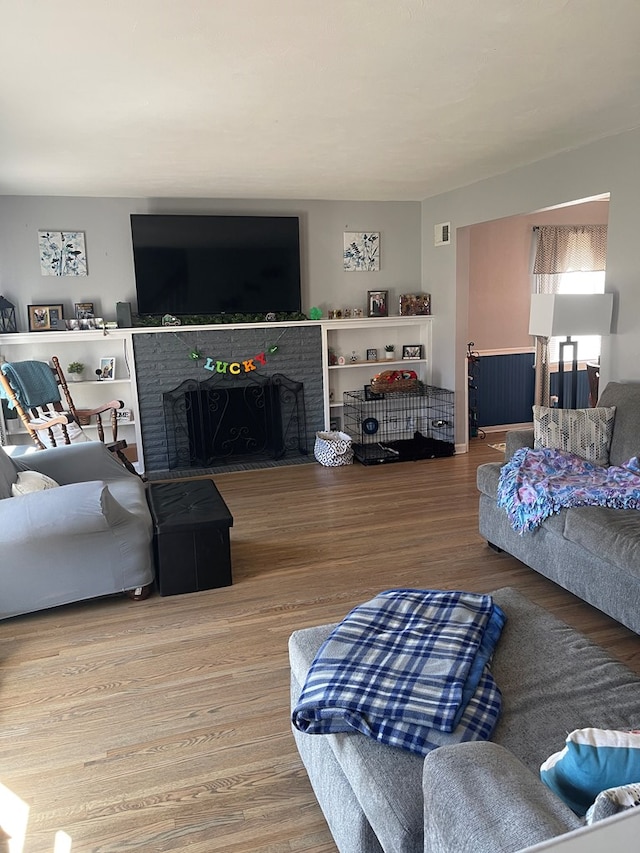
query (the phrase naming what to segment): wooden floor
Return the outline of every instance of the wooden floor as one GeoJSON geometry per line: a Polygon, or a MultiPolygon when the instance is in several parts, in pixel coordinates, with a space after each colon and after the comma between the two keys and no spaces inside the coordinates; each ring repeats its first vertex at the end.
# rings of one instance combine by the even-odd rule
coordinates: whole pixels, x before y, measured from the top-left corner
{"type": "MultiPolygon", "coordinates": [[[[136,603],[117,597],[0,622],[0,691],[1,783],[29,807],[24,853],[51,853],[58,829],[71,837],[71,852],[170,851],[253,853],[336,853],[295,748],[289,725],[287,638],[294,629],[341,619],[351,607],[388,587],[463,588],[479,592],[512,585],[595,639],[640,673],[639,637],[507,556],[494,554],[477,534],[476,466],[503,457],[485,441],[475,440],[468,455],[424,462],[330,469],[313,464],[216,476],[216,482],[235,519],[232,535],[233,587],[136,603]]],[[[7,830],[20,811],[0,801],[0,826],[7,830]]]]}

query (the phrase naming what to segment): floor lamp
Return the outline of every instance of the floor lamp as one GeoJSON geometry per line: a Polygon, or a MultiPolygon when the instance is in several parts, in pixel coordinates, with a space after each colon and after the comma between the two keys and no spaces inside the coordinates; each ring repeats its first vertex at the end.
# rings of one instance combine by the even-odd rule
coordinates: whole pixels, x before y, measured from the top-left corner
{"type": "Polygon", "coordinates": [[[566,335],[566,340],[559,343],[559,377],[558,408],[564,408],[564,374],[565,352],[568,347],[572,350],[571,388],[571,408],[577,407],[578,352],[577,354],[578,341],[572,340],[572,336],[587,335],[610,335],[613,304],[613,293],[595,294],[548,294],[536,293],[531,295],[529,330],[530,335],[547,338],[566,335]]]}

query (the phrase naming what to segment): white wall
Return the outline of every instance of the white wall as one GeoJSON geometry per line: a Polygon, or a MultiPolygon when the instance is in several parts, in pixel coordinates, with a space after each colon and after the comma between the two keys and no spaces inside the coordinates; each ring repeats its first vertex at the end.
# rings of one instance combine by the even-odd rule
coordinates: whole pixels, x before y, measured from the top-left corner
{"type": "Polygon", "coordinates": [[[93,302],[98,316],[114,320],[116,301],[136,301],[129,213],[226,213],[299,215],[301,220],[303,311],[307,312],[314,305],[322,308],[325,316],[329,307],[366,307],[367,290],[388,289],[390,298],[390,313],[397,313],[397,298],[400,294],[419,290],[421,275],[421,211],[419,202],[368,202],[249,200],[36,197],[0,197],[0,293],[16,305],[20,329],[27,331],[26,304],[64,304],[65,317],[71,316],[74,302],[93,302]],[[37,232],[46,229],[85,231],[88,277],[43,277],[40,271],[37,232]],[[381,232],[381,268],[379,272],[343,272],[343,231],[375,230],[381,232]]]}
{"type": "Polygon", "coordinates": [[[456,443],[463,443],[467,421],[465,407],[468,280],[464,273],[469,247],[468,238],[456,245],[456,230],[481,222],[531,212],[564,203],[610,193],[606,289],[615,294],[613,336],[603,339],[601,383],[605,384],[610,378],[640,380],[640,266],[637,247],[640,222],[640,171],[637,166],[640,143],[640,129],[609,138],[478,183],[423,201],[423,289],[432,293],[433,308],[437,321],[434,325],[434,365],[444,365],[440,383],[456,389],[456,443]],[[435,223],[452,222],[452,246],[434,247],[433,231],[435,223]]]}

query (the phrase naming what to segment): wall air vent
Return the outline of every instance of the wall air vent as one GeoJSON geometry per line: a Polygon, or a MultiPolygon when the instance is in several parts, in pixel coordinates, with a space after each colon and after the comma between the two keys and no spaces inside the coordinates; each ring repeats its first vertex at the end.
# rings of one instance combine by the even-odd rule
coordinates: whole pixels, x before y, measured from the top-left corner
{"type": "Polygon", "coordinates": [[[434,226],[434,246],[450,245],[451,241],[451,222],[441,223],[434,226]]]}

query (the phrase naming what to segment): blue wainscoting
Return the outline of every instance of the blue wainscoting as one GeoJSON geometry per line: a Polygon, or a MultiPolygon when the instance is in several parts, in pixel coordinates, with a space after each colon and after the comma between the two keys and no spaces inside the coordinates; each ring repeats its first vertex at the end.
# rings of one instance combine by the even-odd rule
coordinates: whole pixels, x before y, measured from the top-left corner
{"type": "MultiPolygon", "coordinates": [[[[474,383],[477,387],[477,423],[480,428],[513,424],[528,423],[532,421],[532,408],[535,390],[534,352],[510,354],[481,356],[474,377],[474,383]]],[[[577,408],[587,408],[589,395],[587,375],[586,371],[579,371],[577,408]]],[[[558,385],[558,373],[551,373],[550,395],[557,395],[558,385]]],[[[570,392],[570,380],[565,373],[565,402],[568,407],[570,392]]]]}

